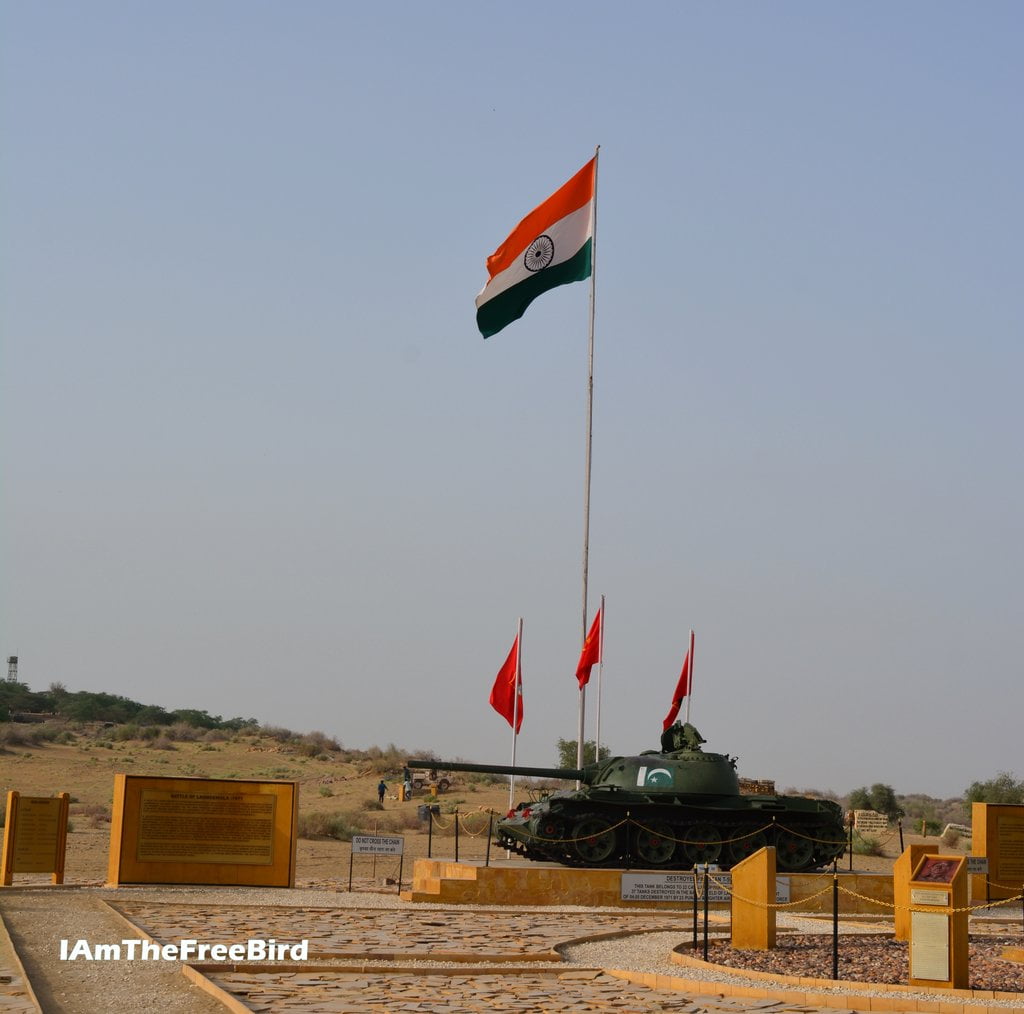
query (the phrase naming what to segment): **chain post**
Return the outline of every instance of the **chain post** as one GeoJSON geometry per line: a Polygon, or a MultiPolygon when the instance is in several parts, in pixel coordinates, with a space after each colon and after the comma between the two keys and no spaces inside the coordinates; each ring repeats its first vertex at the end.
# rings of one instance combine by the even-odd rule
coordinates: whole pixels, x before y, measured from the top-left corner
{"type": "Polygon", "coordinates": [[[703,936],[703,960],[708,961],[708,917],[709,901],[708,864],[706,861],[704,865],[703,904],[703,917],[704,921],[703,936]]]}
{"type": "Polygon", "coordinates": [[[485,867],[489,867],[493,823],[493,812],[489,811],[488,816],[488,832],[485,863],[485,867]]]}
{"type": "Polygon", "coordinates": [[[833,860],[833,883],[832,892],[833,914],[833,944],[832,967],[832,978],[835,982],[839,977],[838,969],[839,923],[839,887],[837,861],[833,860]]]}
{"type": "Polygon", "coordinates": [[[697,864],[694,864],[692,873],[693,879],[693,900],[692,923],[692,950],[696,951],[698,947],[698,879],[697,864]]]}

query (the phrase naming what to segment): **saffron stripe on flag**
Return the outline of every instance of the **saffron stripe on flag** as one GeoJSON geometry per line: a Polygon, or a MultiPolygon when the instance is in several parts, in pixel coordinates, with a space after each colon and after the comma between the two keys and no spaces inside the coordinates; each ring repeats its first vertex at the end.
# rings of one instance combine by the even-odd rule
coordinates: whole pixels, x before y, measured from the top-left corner
{"type": "Polygon", "coordinates": [[[595,177],[595,160],[591,160],[573,177],[546,200],[527,215],[512,231],[506,239],[487,259],[488,275],[492,278],[515,262],[530,244],[556,222],[591,203],[594,197],[595,177]]]}

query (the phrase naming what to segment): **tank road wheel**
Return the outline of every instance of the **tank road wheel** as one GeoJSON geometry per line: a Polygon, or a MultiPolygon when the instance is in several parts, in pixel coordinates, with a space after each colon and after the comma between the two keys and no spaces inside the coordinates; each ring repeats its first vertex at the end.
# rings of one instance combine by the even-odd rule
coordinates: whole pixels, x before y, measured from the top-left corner
{"type": "Polygon", "coordinates": [[[561,862],[560,857],[566,855],[572,844],[568,840],[569,836],[565,822],[560,818],[549,815],[542,818],[537,825],[536,832],[537,840],[535,845],[549,857],[561,862]]]}
{"type": "Polygon", "coordinates": [[[810,865],[814,852],[814,843],[810,838],[801,836],[787,831],[779,831],[776,838],[777,864],[781,869],[792,872],[802,870],[810,865]]]}
{"type": "Polygon", "coordinates": [[[737,829],[734,839],[728,843],[727,849],[730,865],[735,865],[761,849],[767,846],[768,840],[765,832],[759,831],[740,837],[737,829]]]}
{"type": "Polygon", "coordinates": [[[573,844],[578,855],[585,863],[599,864],[608,860],[616,851],[616,834],[607,821],[599,818],[585,818],[576,825],[573,836],[575,840],[573,844]]]}
{"type": "Polygon", "coordinates": [[[546,840],[553,842],[560,842],[565,840],[566,836],[564,823],[561,819],[551,816],[546,816],[538,823],[537,832],[538,836],[546,840]]]}
{"type": "Polygon", "coordinates": [[[654,866],[662,865],[670,861],[675,851],[677,843],[670,827],[662,821],[647,822],[638,827],[635,836],[635,848],[637,856],[644,862],[654,866]]]}
{"type": "Polygon", "coordinates": [[[683,830],[679,847],[689,866],[717,862],[722,850],[722,842],[720,832],[710,824],[698,824],[683,830]]]}
{"type": "Polygon", "coordinates": [[[846,835],[842,828],[825,827],[817,829],[814,834],[818,841],[815,852],[814,865],[819,866],[826,865],[841,857],[845,852],[847,844],[846,835]]]}

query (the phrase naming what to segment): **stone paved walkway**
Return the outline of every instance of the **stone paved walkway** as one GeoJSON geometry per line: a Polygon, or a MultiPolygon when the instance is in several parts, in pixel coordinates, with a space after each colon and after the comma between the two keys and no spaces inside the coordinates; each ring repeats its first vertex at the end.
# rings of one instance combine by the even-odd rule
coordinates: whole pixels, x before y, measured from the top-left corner
{"type": "Polygon", "coordinates": [[[243,1001],[251,1010],[268,1014],[302,1011],[362,1013],[367,1012],[433,1012],[449,1014],[491,1012],[634,1012],[640,1014],[668,1011],[696,1014],[703,1012],[758,1012],[762,1014],[813,1014],[810,1008],[761,1000],[742,1003],[718,996],[689,996],[674,992],[647,990],[596,970],[544,975],[517,974],[441,975],[382,975],[333,973],[316,975],[298,973],[273,975],[219,974],[210,976],[214,982],[243,1001]]]}
{"type": "Polygon", "coordinates": [[[470,909],[341,909],[163,905],[129,901],[112,903],[125,917],[163,943],[175,943],[186,937],[211,942],[236,943],[266,935],[270,926],[277,940],[288,943],[308,938],[310,957],[322,956],[444,961],[452,954],[470,955],[479,962],[493,955],[497,960],[555,958],[554,945],[582,937],[678,928],[678,914],[594,912],[552,913],[470,909]]]}
{"type": "MultiPolygon", "coordinates": [[[[16,941],[34,985],[37,972],[43,979],[43,1007],[47,1013],[125,1011],[224,1009],[214,997],[200,994],[173,962],[151,962],[147,967],[129,968],[127,963],[64,963],[54,979],[42,958],[54,949],[56,936],[87,937],[95,943],[146,934],[165,944],[192,938],[206,944],[230,944],[271,937],[283,943],[309,940],[308,962],[234,967],[228,963],[193,966],[227,999],[228,1009],[283,1014],[298,1012],[447,1012],[636,1012],[679,1011],[695,1014],[827,1014],[872,1006],[862,997],[838,996],[839,1007],[815,1007],[801,999],[783,1000],[726,996],[725,976],[714,976],[685,990],[652,989],[615,977],[600,968],[561,964],[557,949],[573,941],[619,937],[612,952],[644,939],[654,961],[668,966],[671,947],[689,939],[689,920],[676,912],[598,910],[521,910],[414,906],[389,900],[387,908],[346,894],[271,892],[242,904],[233,902],[241,893],[153,888],[141,895],[128,891],[32,891],[0,896],[0,909],[18,923],[16,941]],[[111,999],[117,981],[133,995],[116,1003],[111,999]],[[56,920],[47,930],[45,916],[56,920]]],[[[16,980],[2,982],[12,962],[0,946],[0,1012],[23,1014],[34,1009],[16,980]]],[[[887,1008],[896,1011],[914,1009],[901,1007],[890,996],[887,1008]]],[[[687,970],[674,965],[673,974],[687,977],[687,970]]]]}

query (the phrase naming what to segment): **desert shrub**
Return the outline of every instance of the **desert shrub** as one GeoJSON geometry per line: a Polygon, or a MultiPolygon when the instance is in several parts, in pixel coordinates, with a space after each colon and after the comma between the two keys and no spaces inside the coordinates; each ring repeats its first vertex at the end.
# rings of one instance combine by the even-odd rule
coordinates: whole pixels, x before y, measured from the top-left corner
{"type": "Polygon", "coordinates": [[[333,791],[331,787],[326,785],[319,786],[318,792],[321,797],[329,797],[333,796],[333,791]]]}
{"type": "Polygon", "coordinates": [[[494,773],[486,773],[472,772],[464,774],[464,778],[473,791],[477,785],[487,785],[508,784],[508,776],[494,773]]]}
{"type": "Polygon", "coordinates": [[[283,727],[271,726],[265,726],[260,729],[262,735],[275,740],[281,743],[286,743],[295,738],[295,733],[291,730],[283,727]]]}
{"type": "Polygon", "coordinates": [[[111,819],[108,807],[102,804],[81,804],[70,808],[70,815],[87,818],[89,827],[96,829],[109,824],[111,819]]]}
{"type": "Polygon", "coordinates": [[[182,722],[176,722],[165,730],[167,737],[174,741],[183,742],[193,742],[202,738],[205,734],[206,730],[202,727],[182,722]]]}
{"type": "Polygon", "coordinates": [[[313,731],[300,737],[297,746],[300,753],[312,757],[318,757],[333,752],[340,752],[341,747],[337,740],[319,731],[313,731]]]}
{"type": "Polygon", "coordinates": [[[869,856],[883,856],[883,844],[881,840],[875,837],[862,835],[855,832],[853,840],[853,850],[854,854],[869,856]]]}
{"type": "Polygon", "coordinates": [[[218,729],[210,729],[203,734],[202,739],[205,743],[213,743],[226,742],[231,738],[225,731],[218,729]]]}
{"type": "Polygon", "coordinates": [[[64,738],[67,733],[66,727],[62,724],[48,722],[36,725],[25,725],[7,722],[0,724],[0,750],[6,747],[41,745],[58,741],[65,742],[64,738]]]}
{"type": "Polygon", "coordinates": [[[375,746],[365,751],[365,759],[368,763],[368,770],[375,774],[386,774],[397,771],[401,771],[404,766],[407,753],[393,744],[389,744],[385,750],[375,746]]]}
{"type": "Polygon", "coordinates": [[[298,837],[307,839],[314,838],[330,838],[341,841],[350,841],[353,834],[358,833],[358,828],[351,823],[348,815],[327,814],[323,813],[312,813],[308,814],[300,814],[297,824],[298,837]]]}
{"type": "Polygon", "coordinates": [[[57,740],[66,730],[65,725],[51,722],[47,722],[35,727],[34,732],[34,743],[39,744],[58,741],[57,740]]]}
{"type": "Polygon", "coordinates": [[[0,725],[0,749],[18,746],[27,746],[32,744],[29,729],[9,723],[4,723],[0,725]]]}
{"type": "Polygon", "coordinates": [[[361,809],[363,811],[383,811],[384,807],[376,798],[366,801],[362,804],[361,809]]]}
{"type": "Polygon", "coordinates": [[[173,751],[179,749],[169,737],[165,735],[161,735],[149,741],[148,745],[151,749],[173,751]]]}
{"type": "Polygon", "coordinates": [[[126,724],[117,727],[109,732],[110,739],[117,741],[125,741],[140,739],[140,728],[134,724],[126,724]]]}
{"type": "Polygon", "coordinates": [[[386,829],[395,832],[410,830],[414,831],[422,829],[423,823],[419,818],[417,808],[413,808],[390,811],[386,823],[388,825],[386,829]]]}
{"type": "Polygon", "coordinates": [[[952,848],[958,846],[962,836],[960,832],[953,828],[947,826],[940,835],[941,842],[948,847],[952,848]]]}

